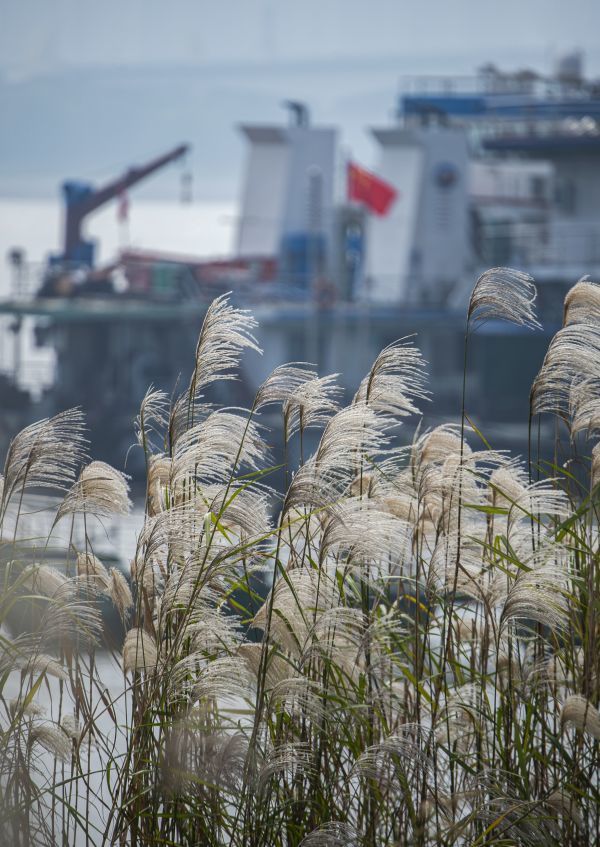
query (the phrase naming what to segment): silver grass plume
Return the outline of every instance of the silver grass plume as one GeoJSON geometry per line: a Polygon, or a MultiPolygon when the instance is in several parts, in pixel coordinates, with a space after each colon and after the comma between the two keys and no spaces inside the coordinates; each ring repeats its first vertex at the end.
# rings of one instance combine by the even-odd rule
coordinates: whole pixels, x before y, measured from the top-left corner
{"type": "MultiPolygon", "coordinates": [[[[270,490],[256,485],[251,488],[238,483],[227,486],[219,485],[204,486],[198,493],[194,501],[197,508],[201,505],[207,511],[216,518],[225,530],[233,528],[241,530],[244,535],[259,537],[267,534],[271,529],[270,508],[270,490]]],[[[215,541],[215,532],[211,536],[215,541]]]]}
{"type": "Polygon", "coordinates": [[[195,500],[178,505],[145,520],[138,538],[135,564],[132,568],[132,575],[135,570],[135,580],[141,579],[144,571],[143,564],[153,559],[164,560],[168,552],[183,558],[195,548],[198,538],[204,527],[204,515],[206,508],[198,509],[199,501],[195,500]]]}
{"type": "Polygon", "coordinates": [[[27,567],[23,573],[22,583],[24,587],[29,588],[34,592],[49,598],[55,598],[58,600],[65,600],[73,595],[74,591],[74,586],[71,580],[60,571],[53,567],[45,565],[38,565],[34,564],[27,567]]]}
{"type": "Polygon", "coordinates": [[[75,714],[64,714],[60,721],[61,728],[68,738],[77,745],[81,745],[84,739],[84,730],[75,714]]]}
{"type": "Polygon", "coordinates": [[[168,736],[165,748],[165,760],[163,764],[163,777],[170,790],[190,796],[207,785],[231,792],[239,790],[247,754],[247,739],[240,732],[217,734],[207,733],[202,721],[192,712],[178,722],[168,736]]]}
{"type": "Polygon", "coordinates": [[[600,442],[598,442],[592,450],[591,465],[591,478],[590,478],[592,490],[596,488],[600,482],[600,442]]]}
{"type": "Polygon", "coordinates": [[[48,488],[65,491],[71,484],[79,467],[86,457],[86,440],[84,436],[84,416],[79,410],[73,409],[33,424],[25,428],[12,440],[7,453],[4,468],[4,483],[2,495],[2,504],[6,503],[11,497],[24,488],[48,488]]]}
{"type": "Polygon", "coordinates": [[[337,821],[331,821],[320,826],[307,835],[300,843],[299,847],[359,847],[361,842],[357,832],[352,825],[345,822],[337,821]]]}
{"type": "Polygon", "coordinates": [[[258,389],[255,399],[253,409],[257,412],[261,411],[264,407],[275,404],[285,404],[289,397],[297,391],[306,383],[314,379],[318,376],[313,367],[305,363],[295,362],[281,365],[275,368],[258,389]]]}
{"type": "Polygon", "coordinates": [[[568,580],[568,572],[559,564],[548,563],[519,573],[508,592],[501,617],[501,625],[505,626],[511,619],[525,623],[533,621],[547,626],[554,631],[566,630],[569,621],[568,580]]]}
{"type": "Polygon", "coordinates": [[[438,539],[433,551],[429,565],[428,582],[431,587],[435,586],[444,592],[456,589],[459,594],[484,603],[488,608],[496,605],[506,595],[506,579],[494,569],[490,569],[483,560],[483,542],[453,532],[448,535],[441,535],[438,539]]]}
{"type": "Polygon", "coordinates": [[[134,427],[138,444],[148,450],[153,450],[153,437],[158,437],[160,441],[164,440],[164,432],[168,424],[169,414],[169,397],[164,391],[156,390],[151,386],[147,391],[140,406],[140,411],[136,419],[134,427]]]}
{"type": "Polygon", "coordinates": [[[107,591],[109,587],[109,576],[107,571],[100,559],[90,552],[86,552],[77,554],[76,567],[78,576],[83,579],[84,582],[88,582],[97,588],[101,591],[107,591]]]}
{"type": "Polygon", "coordinates": [[[314,457],[315,464],[326,472],[338,467],[353,469],[364,456],[373,456],[386,450],[389,444],[385,431],[387,424],[385,420],[371,409],[366,403],[357,402],[341,410],[328,421],[314,457]]]}
{"type": "Polygon", "coordinates": [[[287,493],[284,505],[284,513],[291,507],[303,505],[321,507],[333,504],[337,496],[350,485],[360,470],[362,463],[371,462],[390,447],[386,431],[389,422],[364,403],[357,403],[341,410],[328,420],[315,453],[297,472],[287,493]]]}
{"type": "MultiPolygon", "coordinates": [[[[461,455],[461,439],[460,426],[453,424],[442,424],[419,437],[413,449],[417,467],[426,466],[432,464],[443,463],[450,454],[461,455]]],[[[463,441],[463,456],[469,455],[472,451],[467,443],[463,441]]]]}
{"type": "Polygon", "coordinates": [[[303,675],[285,678],[272,689],[272,705],[277,712],[292,716],[301,716],[314,722],[322,724],[331,714],[331,708],[326,707],[325,689],[319,681],[309,679],[303,675]]]}
{"type": "Polygon", "coordinates": [[[335,606],[330,609],[324,611],[317,617],[312,635],[315,642],[311,645],[311,650],[316,649],[317,653],[324,655],[330,654],[337,663],[341,655],[343,665],[349,656],[351,664],[355,664],[357,657],[363,648],[368,628],[361,609],[335,606]]]}
{"type": "Polygon", "coordinates": [[[569,410],[571,437],[575,438],[578,433],[585,432],[587,437],[600,434],[600,379],[590,378],[579,380],[575,379],[572,384],[569,396],[569,410]]]}
{"type": "Polygon", "coordinates": [[[545,802],[547,806],[555,812],[572,821],[578,828],[583,830],[585,826],[584,817],[578,804],[573,796],[563,789],[557,789],[548,796],[545,802]]]}
{"type": "Polygon", "coordinates": [[[269,781],[278,776],[287,776],[290,780],[302,774],[311,775],[314,769],[314,756],[309,744],[302,742],[292,742],[278,745],[268,753],[258,775],[258,787],[260,792],[264,791],[269,781]]]}
{"type": "Polygon", "coordinates": [[[148,467],[147,474],[147,504],[148,514],[152,517],[165,510],[170,504],[166,499],[166,492],[171,483],[172,469],[172,459],[162,454],[155,454],[148,457],[147,463],[148,467]]]}
{"type": "Polygon", "coordinates": [[[575,323],[600,324],[600,286],[584,277],[575,284],[566,294],[564,302],[563,317],[563,326],[575,323]]]}
{"type": "Polygon", "coordinates": [[[489,716],[487,706],[486,691],[477,684],[467,683],[448,691],[446,703],[438,716],[435,734],[439,744],[448,744],[458,739],[467,744],[473,740],[473,733],[478,731],[482,728],[489,716]]]}
{"type": "Polygon", "coordinates": [[[339,400],[343,390],[337,383],[337,374],[321,377],[315,376],[300,385],[288,396],[283,407],[284,421],[284,432],[288,439],[301,429],[324,426],[333,414],[339,410],[339,400]]]}
{"type": "Polygon", "coordinates": [[[242,658],[237,656],[225,656],[207,661],[203,653],[190,653],[169,667],[168,678],[169,695],[173,701],[184,697],[191,704],[214,700],[222,703],[227,700],[235,699],[249,689],[249,677],[246,664],[242,658]]]}
{"type": "Polygon", "coordinates": [[[189,640],[191,652],[198,652],[207,655],[215,655],[224,650],[228,655],[236,653],[240,640],[240,635],[236,618],[231,615],[224,615],[217,606],[221,598],[220,593],[203,590],[200,597],[195,599],[194,608],[189,610],[185,626],[185,638],[189,640]]]}
{"type": "Polygon", "coordinates": [[[222,295],[213,301],[206,312],[196,348],[195,367],[191,385],[194,395],[216,380],[237,378],[234,372],[239,365],[241,353],[246,349],[251,349],[260,354],[261,350],[252,333],[259,325],[249,311],[237,309],[230,305],[228,295],[222,295]]]}
{"type": "Polygon", "coordinates": [[[257,423],[231,411],[219,410],[210,414],[202,421],[187,430],[177,441],[173,457],[170,483],[178,492],[185,481],[197,479],[206,484],[211,482],[224,483],[228,481],[237,459],[237,467],[244,466],[248,469],[254,471],[259,469],[268,456],[268,449],[261,432],[261,428],[257,423]]]}
{"type": "Polygon", "coordinates": [[[52,676],[63,681],[68,681],[68,674],[61,664],[54,658],[45,654],[37,654],[22,666],[23,673],[35,675],[38,674],[52,676]]]}
{"type": "Polygon", "coordinates": [[[11,717],[19,716],[34,717],[41,717],[47,709],[34,701],[20,698],[12,698],[7,701],[8,710],[11,717]]]}
{"type": "Polygon", "coordinates": [[[507,510],[507,530],[511,529],[515,522],[534,516],[537,520],[542,516],[565,518],[570,515],[570,504],[566,493],[555,485],[552,479],[540,481],[530,484],[525,469],[515,463],[511,463],[493,471],[489,479],[490,498],[493,506],[507,510]]]}
{"type": "Polygon", "coordinates": [[[572,725],[578,730],[586,733],[595,739],[600,741],[600,713],[596,707],[582,695],[573,694],[567,697],[563,704],[560,715],[561,728],[567,725],[572,725]]]}
{"type": "Polygon", "coordinates": [[[429,732],[419,725],[406,723],[400,727],[397,733],[386,738],[380,743],[367,747],[355,763],[355,769],[362,777],[375,780],[383,792],[399,788],[400,781],[411,782],[409,774],[425,777],[430,773],[432,765],[427,748],[427,740],[429,732]]]}
{"type": "Polygon", "coordinates": [[[546,662],[540,674],[543,679],[553,686],[565,686],[571,688],[575,687],[578,679],[582,677],[584,666],[584,657],[582,647],[575,650],[571,661],[568,660],[566,655],[562,655],[558,653],[553,654],[546,662]]]}
{"type": "MultiPolygon", "coordinates": [[[[95,600],[95,592],[91,599],[80,596],[82,592],[78,590],[73,596],[69,595],[65,598],[60,598],[55,595],[47,605],[40,620],[39,631],[48,639],[59,639],[68,638],[74,640],[82,646],[86,643],[90,646],[98,642],[102,634],[103,625],[99,607],[95,600]]],[[[83,584],[88,594],[91,583],[88,578],[83,578],[83,584]]],[[[73,586],[79,588],[82,583],[80,579],[72,581],[73,586]]]]}
{"type": "Polygon", "coordinates": [[[109,575],[109,583],[107,592],[116,608],[122,620],[126,619],[128,613],[133,606],[133,600],[131,591],[128,582],[121,572],[115,568],[111,568],[109,575]]]}
{"type": "Polygon", "coordinates": [[[362,381],[354,398],[354,403],[366,403],[377,411],[394,416],[403,416],[421,413],[415,402],[431,399],[426,389],[427,379],[426,364],[419,349],[406,339],[402,339],[391,344],[382,350],[377,357],[369,373],[362,381]]]}
{"type": "MultiPolygon", "coordinates": [[[[294,668],[289,657],[271,650],[266,657],[265,671],[265,690],[270,691],[291,674],[294,668]]],[[[258,680],[261,669],[261,659],[264,645],[257,643],[247,642],[239,645],[237,653],[244,660],[251,675],[258,680]]]]}
{"type": "Polygon", "coordinates": [[[123,647],[123,670],[125,674],[129,672],[136,673],[142,671],[149,672],[157,668],[159,659],[158,652],[154,639],[145,631],[134,627],[127,632],[123,647]]]}
{"type": "Polygon", "coordinates": [[[30,730],[30,736],[31,740],[40,744],[53,755],[60,759],[66,761],[70,758],[72,750],[72,744],[71,740],[59,724],[52,723],[48,722],[38,723],[34,721],[31,725],[30,730]]]}
{"type": "Polygon", "coordinates": [[[489,480],[489,498],[493,507],[510,510],[513,505],[524,500],[528,485],[528,477],[524,468],[519,465],[513,463],[498,468],[493,471],[489,480]]]}
{"type": "Polygon", "coordinates": [[[129,498],[129,487],[126,476],[111,466],[101,461],[93,461],[82,469],[78,479],[67,493],[58,510],[56,519],[57,521],[66,515],[85,512],[99,517],[106,517],[117,514],[128,515],[131,509],[131,502],[129,498]]]}
{"type": "Polygon", "coordinates": [[[321,555],[343,553],[351,559],[357,560],[361,563],[383,561],[389,566],[400,563],[411,556],[412,527],[404,521],[381,509],[371,501],[352,498],[339,504],[327,523],[323,533],[321,548],[321,555]]]}
{"type": "Polygon", "coordinates": [[[567,418],[572,405],[571,400],[571,388],[582,380],[593,379],[600,379],[600,326],[579,324],[571,324],[558,331],[550,343],[541,367],[534,381],[531,391],[531,413],[536,414],[544,412],[552,412],[567,418]]]}
{"type": "Polygon", "coordinates": [[[333,581],[324,573],[319,574],[313,569],[307,570],[298,568],[288,572],[285,579],[278,580],[267,598],[254,617],[252,627],[264,629],[267,625],[269,604],[272,604],[272,612],[270,638],[290,653],[302,654],[313,628],[313,622],[320,614],[333,606],[336,587],[333,581]]]}
{"type": "Polygon", "coordinates": [[[537,295],[536,287],[531,276],[520,271],[509,268],[492,268],[480,276],[472,292],[469,302],[467,316],[470,329],[487,320],[500,319],[519,325],[531,328],[540,328],[535,313],[534,306],[537,295]]]}

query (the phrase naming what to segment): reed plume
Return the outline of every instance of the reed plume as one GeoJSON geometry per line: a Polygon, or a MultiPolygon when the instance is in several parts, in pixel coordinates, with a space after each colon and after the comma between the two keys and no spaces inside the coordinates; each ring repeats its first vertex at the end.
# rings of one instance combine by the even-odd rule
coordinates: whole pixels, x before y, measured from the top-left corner
{"type": "Polygon", "coordinates": [[[479,277],[470,297],[467,314],[470,327],[473,328],[486,320],[499,319],[530,328],[540,328],[534,309],[537,291],[531,275],[509,268],[494,268],[485,272],[479,277]]]}

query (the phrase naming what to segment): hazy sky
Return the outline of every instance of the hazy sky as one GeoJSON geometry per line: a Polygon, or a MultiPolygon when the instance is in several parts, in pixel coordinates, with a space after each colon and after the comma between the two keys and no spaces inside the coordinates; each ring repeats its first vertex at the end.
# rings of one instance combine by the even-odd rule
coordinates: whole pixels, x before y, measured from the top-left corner
{"type": "MultiPolygon", "coordinates": [[[[587,74],[600,77],[600,0],[309,0],[40,0],[0,0],[0,196],[55,195],[60,181],[68,176],[99,180],[185,140],[194,146],[193,164],[199,198],[229,200],[238,197],[243,145],[234,125],[242,121],[283,121],[281,102],[288,97],[308,101],[314,120],[340,126],[343,143],[368,165],[373,150],[366,127],[392,121],[402,75],[430,73],[471,73],[486,61],[508,70],[527,66],[549,73],[560,54],[578,48],[584,52],[587,74]]],[[[162,177],[141,189],[161,193],[162,177]]]]}
{"type": "Polygon", "coordinates": [[[429,57],[432,62],[465,60],[467,71],[473,63],[493,56],[498,61],[549,61],[557,51],[579,47],[587,52],[591,69],[600,72],[600,2],[592,0],[410,0],[196,0],[1,0],[0,67],[13,73],[30,74],[67,65],[169,63],[220,64],[257,61],[389,57],[429,57]]]}

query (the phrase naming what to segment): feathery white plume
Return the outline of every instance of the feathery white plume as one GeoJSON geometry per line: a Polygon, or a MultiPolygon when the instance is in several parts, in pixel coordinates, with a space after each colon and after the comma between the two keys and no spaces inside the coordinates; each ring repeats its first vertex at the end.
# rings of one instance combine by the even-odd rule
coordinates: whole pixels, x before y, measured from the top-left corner
{"type": "MultiPolygon", "coordinates": [[[[270,691],[279,683],[288,677],[293,669],[289,658],[270,649],[266,658],[265,671],[265,690],[270,691]]],[[[258,679],[261,671],[261,658],[263,650],[266,649],[263,644],[247,642],[238,646],[238,654],[245,662],[251,674],[258,679]]]]}
{"type": "Polygon", "coordinates": [[[62,760],[67,761],[71,755],[72,749],[72,744],[70,739],[60,726],[59,724],[47,722],[39,723],[33,722],[30,729],[32,739],[40,744],[53,755],[62,760]]]}
{"type": "Polygon", "coordinates": [[[295,569],[288,572],[285,577],[278,580],[270,593],[273,597],[268,596],[264,603],[255,615],[252,623],[254,627],[264,629],[267,625],[269,606],[272,602],[272,612],[270,636],[273,641],[292,653],[302,654],[313,627],[313,623],[321,613],[334,605],[335,585],[325,573],[318,573],[314,570],[295,569]]]}
{"type": "Polygon", "coordinates": [[[155,642],[151,636],[143,630],[134,627],[127,632],[123,647],[123,669],[124,673],[131,672],[150,671],[156,668],[158,664],[158,652],[155,642]]]}
{"type": "Polygon", "coordinates": [[[27,663],[23,665],[23,671],[28,674],[46,674],[67,682],[68,678],[67,673],[61,664],[54,658],[45,654],[38,654],[31,659],[27,663]]]}
{"type": "Polygon", "coordinates": [[[591,702],[581,695],[574,694],[567,697],[562,707],[560,717],[561,727],[570,724],[580,731],[587,733],[597,740],[600,740],[600,712],[595,708],[591,702]]]}
{"type": "Polygon", "coordinates": [[[251,349],[258,353],[262,353],[252,333],[257,326],[257,322],[247,310],[240,310],[230,305],[228,295],[222,295],[213,301],[206,312],[196,348],[195,367],[190,394],[196,395],[206,386],[219,379],[231,379],[236,378],[233,372],[238,366],[243,349],[251,349]]]}
{"type": "Polygon", "coordinates": [[[360,840],[356,831],[351,825],[345,822],[330,821],[314,830],[305,837],[300,843],[300,847],[358,847],[360,840]]]}
{"type": "Polygon", "coordinates": [[[100,559],[90,552],[84,552],[77,555],[76,565],[78,576],[96,586],[99,590],[104,591],[109,588],[109,576],[107,571],[100,559]]]}
{"type": "Polygon", "coordinates": [[[140,406],[140,411],[135,422],[135,430],[138,443],[148,449],[153,449],[153,435],[164,439],[164,431],[168,423],[169,396],[164,392],[150,387],[147,391],[140,406]]]}
{"type": "Polygon", "coordinates": [[[171,484],[172,466],[172,458],[160,454],[149,456],[148,460],[147,483],[147,490],[148,512],[150,516],[154,516],[164,510],[168,505],[165,500],[165,489],[171,484]]]}
{"type": "Polygon", "coordinates": [[[553,412],[567,417],[571,408],[571,388],[581,381],[591,379],[600,380],[600,325],[571,324],[558,331],[551,341],[540,369],[534,381],[531,391],[531,413],[553,412]]]}
{"type": "Polygon", "coordinates": [[[266,406],[274,404],[284,404],[293,393],[297,391],[306,383],[316,378],[317,374],[312,367],[305,363],[288,363],[276,367],[259,388],[255,398],[254,410],[259,411],[266,406]]]}
{"type": "Polygon", "coordinates": [[[585,432],[587,437],[600,433],[600,379],[591,378],[585,379],[579,379],[575,378],[572,382],[569,397],[569,410],[571,434],[572,439],[580,432],[585,432]]]}
{"type": "Polygon", "coordinates": [[[579,829],[584,829],[585,825],[584,817],[578,804],[573,796],[563,789],[557,789],[550,794],[546,800],[546,804],[555,812],[571,819],[579,829]]]}
{"type": "Polygon", "coordinates": [[[263,791],[270,779],[278,775],[286,776],[291,780],[300,773],[310,774],[313,770],[314,758],[310,745],[302,741],[277,745],[267,756],[259,772],[259,789],[263,791]]]}
{"type": "Polygon", "coordinates": [[[567,627],[569,607],[567,589],[567,581],[568,575],[560,564],[549,563],[524,572],[520,572],[508,592],[500,620],[504,626],[509,620],[519,620],[524,623],[534,621],[547,626],[554,630],[563,630],[567,627]]]}
{"type": "MultiPolygon", "coordinates": [[[[412,454],[412,463],[415,471],[420,471],[429,465],[442,463],[451,455],[461,456],[461,439],[460,426],[453,424],[442,424],[420,436],[413,445],[412,454]]],[[[464,459],[471,454],[471,449],[464,439],[462,445],[462,454],[464,459]]]]}
{"type": "Polygon", "coordinates": [[[66,490],[74,479],[77,469],[85,459],[84,417],[79,410],[73,409],[33,424],[25,428],[12,440],[7,453],[4,469],[3,503],[24,488],[52,488],[58,490],[66,490]]]}
{"type": "Polygon", "coordinates": [[[591,463],[591,474],[590,478],[591,484],[591,488],[595,489],[600,482],[600,442],[598,442],[592,450],[591,463]]]}
{"type": "Polygon", "coordinates": [[[9,712],[12,717],[18,716],[37,717],[43,715],[46,711],[44,707],[32,700],[27,701],[21,698],[12,698],[7,701],[9,712]]]}
{"type": "Polygon", "coordinates": [[[563,320],[563,326],[575,323],[600,324],[600,286],[592,282],[587,278],[583,278],[568,291],[564,301],[563,320]]]}
{"type": "Polygon", "coordinates": [[[112,568],[109,573],[109,580],[108,593],[118,612],[122,620],[124,620],[128,611],[133,607],[133,600],[131,591],[128,582],[120,571],[116,568],[112,568]]]}
{"type": "Polygon", "coordinates": [[[98,461],[93,461],[82,469],[78,479],[69,491],[62,502],[57,513],[57,520],[68,514],[86,512],[99,517],[120,514],[124,515],[128,514],[131,508],[131,502],[129,498],[129,488],[126,477],[120,472],[106,463],[98,461]]]}
{"type": "Polygon", "coordinates": [[[316,507],[330,505],[335,502],[336,494],[347,488],[365,463],[370,463],[390,445],[385,432],[388,423],[385,418],[363,403],[358,403],[341,410],[328,420],[316,452],[296,473],[286,496],[284,511],[295,506],[307,505],[316,507]]]}
{"type": "Polygon", "coordinates": [[[471,327],[490,319],[502,319],[518,325],[534,328],[540,327],[535,315],[534,306],[537,294],[536,288],[532,277],[525,273],[509,268],[492,268],[480,276],[472,292],[468,307],[468,320],[471,327]]]}
{"type": "Polygon", "coordinates": [[[396,416],[403,416],[420,413],[415,401],[429,400],[429,393],[426,389],[427,379],[426,364],[419,349],[410,342],[402,338],[382,350],[377,357],[369,373],[362,381],[354,398],[354,403],[366,403],[377,411],[396,416]]]}
{"type": "Polygon", "coordinates": [[[285,436],[289,439],[298,431],[310,427],[324,426],[332,415],[339,410],[339,401],[342,391],[341,387],[337,384],[337,374],[320,377],[315,376],[299,385],[287,398],[283,407],[285,436]]]}
{"type": "Polygon", "coordinates": [[[206,484],[213,482],[224,483],[228,481],[237,459],[237,467],[244,466],[251,470],[258,470],[268,454],[268,448],[262,437],[259,424],[241,415],[219,410],[208,415],[203,421],[188,429],[177,441],[173,459],[171,475],[171,483],[178,491],[185,480],[199,479],[206,484]]]}
{"type": "Polygon", "coordinates": [[[54,567],[43,565],[29,565],[23,573],[23,585],[29,588],[33,591],[49,598],[55,598],[58,600],[65,600],[73,594],[74,586],[70,579],[54,567]]]}

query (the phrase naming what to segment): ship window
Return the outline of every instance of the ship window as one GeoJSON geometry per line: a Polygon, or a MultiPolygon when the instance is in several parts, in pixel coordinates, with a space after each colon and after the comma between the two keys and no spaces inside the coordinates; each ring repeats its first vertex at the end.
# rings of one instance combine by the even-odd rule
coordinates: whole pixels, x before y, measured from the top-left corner
{"type": "Polygon", "coordinates": [[[558,206],[564,213],[574,213],[576,209],[576,187],[574,181],[569,179],[565,179],[557,185],[556,200],[558,206]]]}
{"type": "Polygon", "coordinates": [[[546,198],[546,181],[543,176],[535,175],[530,178],[530,193],[533,200],[544,201],[546,198]]]}

